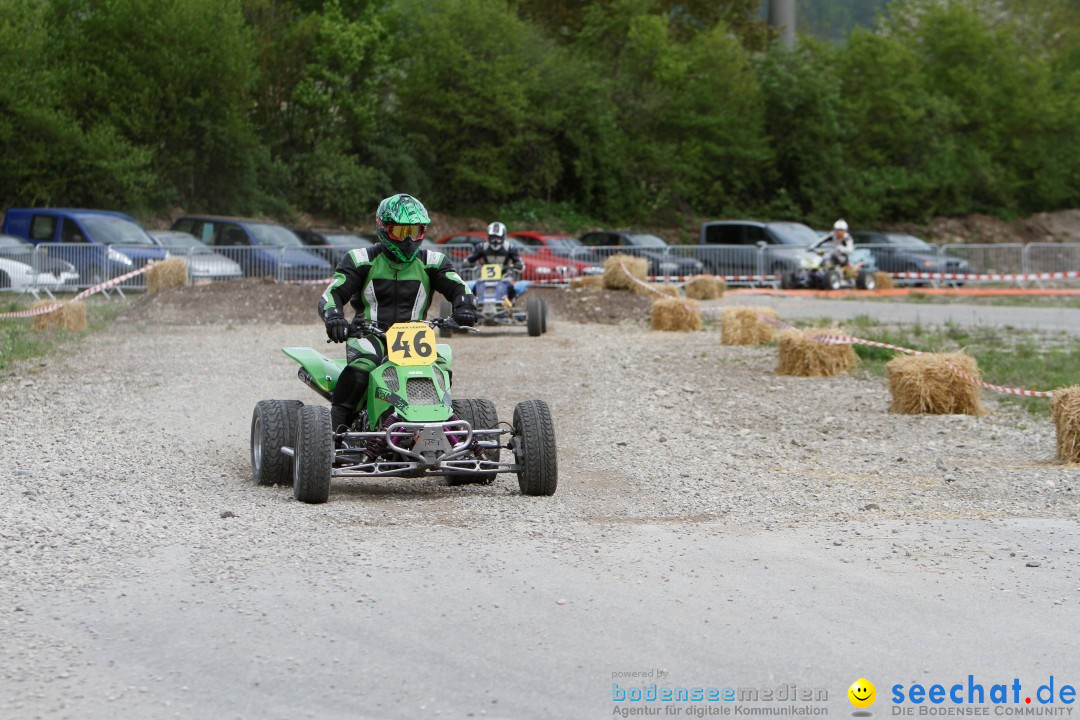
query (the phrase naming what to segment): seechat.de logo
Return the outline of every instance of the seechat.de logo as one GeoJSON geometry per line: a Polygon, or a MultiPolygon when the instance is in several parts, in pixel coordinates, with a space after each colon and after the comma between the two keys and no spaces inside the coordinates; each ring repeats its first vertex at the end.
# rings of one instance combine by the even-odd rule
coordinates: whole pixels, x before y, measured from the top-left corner
{"type": "Polygon", "coordinates": [[[874,685],[864,678],[860,678],[851,685],[848,690],[848,697],[850,702],[857,708],[866,708],[873,704],[876,698],[876,689],[874,685]]]}

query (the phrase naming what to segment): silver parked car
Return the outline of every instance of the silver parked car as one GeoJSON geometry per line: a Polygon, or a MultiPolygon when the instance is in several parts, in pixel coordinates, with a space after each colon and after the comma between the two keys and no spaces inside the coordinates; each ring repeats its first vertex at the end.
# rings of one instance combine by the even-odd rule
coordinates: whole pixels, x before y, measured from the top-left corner
{"type": "Polygon", "coordinates": [[[150,235],[156,244],[166,249],[170,256],[183,258],[188,264],[188,272],[192,282],[215,280],[225,280],[243,277],[243,271],[240,265],[231,259],[215,252],[189,233],[177,231],[149,231],[150,235]]]}

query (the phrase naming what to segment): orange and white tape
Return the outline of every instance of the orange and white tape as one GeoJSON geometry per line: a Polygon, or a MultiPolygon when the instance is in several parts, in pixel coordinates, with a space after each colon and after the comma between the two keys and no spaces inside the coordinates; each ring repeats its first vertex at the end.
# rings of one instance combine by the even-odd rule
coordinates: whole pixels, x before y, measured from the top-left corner
{"type": "Polygon", "coordinates": [[[894,278],[903,279],[935,279],[981,281],[1025,281],[1065,279],[1080,278],[1080,271],[1039,273],[1029,274],[974,274],[903,272],[890,273],[894,278]]]}
{"type": "MultiPolygon", "coordinates": [[[[147,265],[125,274],[93,286],[84,290],[73,297],[70,302],[78,301],[107,289],[111,288],[127,280],[147,272],[156,263],[152,260],[147,265]]],[[[0,318],[17,318],[32,317],[50,313],[58,310],[64,305],[60,302],[34,309],[19,311],[0,313],[0,318]]]]}

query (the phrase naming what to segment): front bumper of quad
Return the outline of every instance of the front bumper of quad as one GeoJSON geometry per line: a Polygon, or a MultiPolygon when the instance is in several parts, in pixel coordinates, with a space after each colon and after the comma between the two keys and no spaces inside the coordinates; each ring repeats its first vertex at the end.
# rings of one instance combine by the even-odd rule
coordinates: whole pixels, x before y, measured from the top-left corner
{"type": "MultiPolygon", "coordinates": [[[[454,476],[480,473],[489,474],[517,472],[521,469],[517,462],[507,463],[477,458],[477,451],[489,451],[504,447],[516,451],[515,437],[504,445],[499,440],[504,435],[514,435],[511,428],[474,429],[465,420],[452,420],[444,422],[425,423],[398,421],[379,431],[334,433],[335,447],[331,478],[346,478],[454,476]],[[395,459],[372,458],[367,449],[374,443],[385,449],[380,455],[397,454],[395,459]]],[[[281,453],[293,458],[294,450],[290,447],[281,447],[281,453]]]]}

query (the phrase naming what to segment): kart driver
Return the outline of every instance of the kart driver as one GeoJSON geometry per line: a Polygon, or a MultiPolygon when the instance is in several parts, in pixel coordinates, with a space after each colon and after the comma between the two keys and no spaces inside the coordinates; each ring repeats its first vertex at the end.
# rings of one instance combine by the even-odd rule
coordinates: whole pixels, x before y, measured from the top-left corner
{"type": "MultiPolygon", "coordinates": [[[[524,270],[524,264],[520,258],[517,249],[510,246],[506,239],[507,231],[505,224],[496,221],[487,226],[487,242],[478,245],[474,251],[465,261],[470,266],[478,264],[502,264],[504,272],[511,270],[519,273],[524,270]]],[[[507,288],[508,298],[513,301],[517,293],[512,281],[507,288]]]]}
{"type": "Polygon", "coordinates": [[[832,243],[825,258],[826,265],[842,267],[847,265],[850,257],[854,250],[853,240],[849,232],[848,225],[844,219],[839,219],[834,223],[832,231],[824,236],[809,248],[813,250],[827,243],[832,243]]]}
{"type": "MultiPolygon", "coordinates": [[[[453,268],[445,254],[420,248],[430,218],[421,202],[408,194],[398,194],[382,200],[376,212],[375,224],[378,243],[370,247],[352,250],[339,261],[331,283],[319,300],[318,311],[325,324],[328,338],[334,342],[346,342],[350,328],[342,310],[347,302],[355,308],[355,317],[378,322],[381,328],[388,329],[393,323],[424,320],[434,290],[442,294],[452,303],[452,320],[463,326],[473,326],[477,319],[474,296],[453,268]]],[[[386,351],[381,337],[370,334],[358,339],[349,339],[346,348],[347,363],[333,391],[331,413],[332,427],[338,432],[350,427],[358,415],[357,407],[365,398],[370,372],[385,360],[386,351]]]]}

